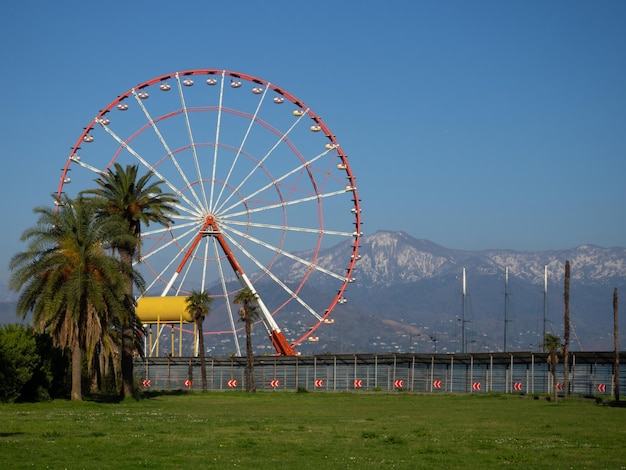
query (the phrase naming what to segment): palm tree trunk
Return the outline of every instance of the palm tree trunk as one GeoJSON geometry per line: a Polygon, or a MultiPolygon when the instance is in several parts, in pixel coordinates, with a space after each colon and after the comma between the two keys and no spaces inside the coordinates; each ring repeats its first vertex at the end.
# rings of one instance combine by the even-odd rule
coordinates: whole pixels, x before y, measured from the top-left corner
{"type": "Polygon", "coordinates": [[[245,323],[246,345],[246,392],[256,392],[256,387],[254,377],[254,361],[252,343],[251,335],[252,329],[252,320],[247,317],[245,323]]]}
{"type": "MultiPolygon", "coordinates": [[[[133,363],[134,341],[134,332],[132,319],[136,313],[133,310],[126,315],[124,324],[122,326],[122,350],[121,359],[122,381],[122,398],[129,398],[134,396],[134,376],[133,363]]],[[[121,262],[131,270],[132,264],[133,254],[132,250],[119,249],[120,257],[121,262]]],[[[127,281],[127,294],[132,300],[133,292],[133,281],[130,275],[127,281]]]]}
{"type": "Polygon", "coordinates": [[[205,350],[203,330],[203,323],[201,319],[197,323],[197,327],[199,343],[199,350],[201,366],[202,389],[206,392],[207,390],[207,380],[206,367],[205,350]]]}
{"type": "Polygon", "coordinates": [[[569,299],[570,281],[570,264],[568,259],[565,265],[564,294],[564,302],[565,306],[564,317],[564,341],[563,350],[564,360],[563,364],[564,370],[564,397],[567,398],[569,391],[569,353],[570,331],[569,299]]]}
{"type": "Polygon", "coordinates": [[[557,384],[556,371],[557,373],[556,365],[558,361],[558,358],[556,349],[551,349],[549,355],[550,353],[550,367],[552,378],[552,386],[553,396],[555,403],[558,399],[558,395],[557,384]]]}
{"type": "Polygon", "coordinates": [[[82,353],[77,339],[72,346],[71,363],[71,400],[82,400],[82,387],[81,383],[82,379],[82,353]]]}

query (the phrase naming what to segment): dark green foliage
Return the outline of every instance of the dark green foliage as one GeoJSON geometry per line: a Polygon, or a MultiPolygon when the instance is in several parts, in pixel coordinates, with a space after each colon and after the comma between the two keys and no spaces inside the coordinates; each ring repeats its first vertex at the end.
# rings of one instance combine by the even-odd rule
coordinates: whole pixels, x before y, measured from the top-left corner
{"type": "Polygon", "coordinates": [[[19,397],[23,386],[30,380],[34,372],[40,361],[37,351],[36,342],[32,332],[16,325],[6,325],[0,329],[0,399],[5,402],[13,402],[19,397]]]}
{"type": "Polygon", "coordinates": [[[35,370],[30,380],[24,386],[18,401],[44,401],[56,398],[63,398],[69,396],[70,384],[68,380],[69,364],[69,356],[61,349],[53,345],[53,340],[49,334],[33,332],[40,361],[39,365],[35,370]]]}
{"type": "Polygon", "coordinates": [[[52,340],[48,334],[38,334],[30,327],[9,324],[0,327],[0,401],[6,402],[23,401],[40,401],[65,395],[67,391],[67,376],[68,360],[61,350],[52,346],[52,340]]]}
{"type": "Polygon", "coordinates": [[[9,266],[12,271],[10,287],[20,293],[17,305],[17,315],[23,318],[32,312],[32,322],[36,331],[50,333],[56,346],[70,348],[72,352],[72,399],[82,399],[81,374],[81,355],[85,355],[90,373],[98,350],[105,370],[108,360],[114,357],[116,347],[116,336],[112,328],[128,320],[134,301],[125,291],[128,276],[139,285],[144,286],[140,276],[129,266],[124,265],[111,254],[111,241],[123,239],[134,241],[134,237],[129,234],[122,220],[118,218],[98,218],[95,213],[99,206],[92,201],[83,197],[72,200],[65,196],[57,201],[58,206],[53,208],[38,207],[33,211],[39,215],[37,224],[23,233],[21,240],[27,243],[27,249],[13,256],[9,266]]]}

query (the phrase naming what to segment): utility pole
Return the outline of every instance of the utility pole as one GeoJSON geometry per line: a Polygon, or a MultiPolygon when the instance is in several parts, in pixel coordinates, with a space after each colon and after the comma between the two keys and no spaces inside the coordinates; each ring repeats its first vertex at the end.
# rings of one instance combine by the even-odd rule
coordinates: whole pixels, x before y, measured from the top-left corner
{"type": "Polygon", "coordinates": [[[466,302],[467,289],[466,288],[466,270],[463,266],[462,285],[462,310],[461,333],[461,352],[466,354],[465,324],[466,322],[465,318],[466,302]]]}
{"type": "MultiPolygon", "coordinates": [[[[543,295],[544,299],[543,306],[543,334],[541,340],[542,346],[545,342],[546,332],[547,314],[547,302],[548,280],[548,266],[544,264],[544,290],[543,295]]],[[[545,345],[542,348],[545,353],[546,350],[545,345]]]]}
{"type": "Polygon", "coordinates": [[[507,329],[509,320],[508,319],[508,297],[509,295],[508,290],[509,268],[505,266],[505,287],[504,296],[505,300],[504,301],[504,333],[503,352],[507,352],[507,329]]]}

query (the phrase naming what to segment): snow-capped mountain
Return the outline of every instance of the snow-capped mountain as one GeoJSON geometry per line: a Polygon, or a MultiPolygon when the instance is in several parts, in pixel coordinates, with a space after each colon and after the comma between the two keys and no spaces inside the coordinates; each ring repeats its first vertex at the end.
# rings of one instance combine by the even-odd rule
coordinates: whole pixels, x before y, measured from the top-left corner
{"type": "Polygon", "coordinates": [[[524,252],[504,250],[466,251],[446,248],[426,240],[416,239],[402,232],[392,232],[382,231],[361,238],[360,259],[358,267],[359,278],[364,282],[386,285],[418,281],[456,273],[463,267],[482,275],[502,273],[508,266],[510,274],[532,284],[544,284],[544,267],[547,266],[549,282],[562,281],[565,261],[570,260],[572,279],[581,282],[604,282],[616,278],[626,278],[626,248],[605,248],[589,245],[585,245],[571,249],[554,251],[524,252]]]}
{"type": "MultiPolygon", "coordinates": [[[[352,310],[387,323],[397,322],[396,334],[428,338],[439,334],[441,342],[448,341],[447,351],[454,351],[457,347],[462,311],[462,270],[466,269],[466,328],[470,330],[471,344],[477,350],[503,350],[505,295],[506,290],[508,338],[506,348],[512,350],[529,350],[540,343],[545,324],[546,331],[561,335],[564,308],[563,289],[565,261],[569,260],[571,268],[570,311],[578,349],[610,349],[612,345],[613,312],[612,307],[613,288],[626,293],[626,247],[607,248],[585,245],[570,249],[533,252],[506,250],[469,251],[446,248],[426,240],[416,239],[403,232],[380,231],[360,238],[359,261],[355,275],[356,280],[345,293],[352,310]],[[509,269],[509,281],[505,287],[505,268],[509,269]],[[543,275],[547,266],[547,286],[543,275]]],[[[337,245],[322,254],[322,262],[331,269],[339,270],[344,262],[348,245],[337,245]]]]}

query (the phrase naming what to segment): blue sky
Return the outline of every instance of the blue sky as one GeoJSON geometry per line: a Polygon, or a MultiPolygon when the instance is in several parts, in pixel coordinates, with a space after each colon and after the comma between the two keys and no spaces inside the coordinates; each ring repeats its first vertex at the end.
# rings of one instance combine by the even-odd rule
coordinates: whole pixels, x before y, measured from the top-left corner
{"type": "Polygon", "coordinates": [[[362,201],[365,235],[383,229],[398,230],[453,248],[539,250],[567,248],[589,243],[604,246],[626,246],[626,59],[626,3],[621,1],[385,1],[248,2],[162,1],[113,2],[14,2],[4,7],[0,22],[0,122],[4,176],[1,188],[5,211],[0,262],[5,267],[10,257],[22,248],[18,240],[23,230],[34,223],[33,206],[49,204],[71,147],[98,110],[131,87],[159,75],[185,69],[214,68],[240,71],[271,81],[305,101],[328,124],[350,158],[362,201]]]}

